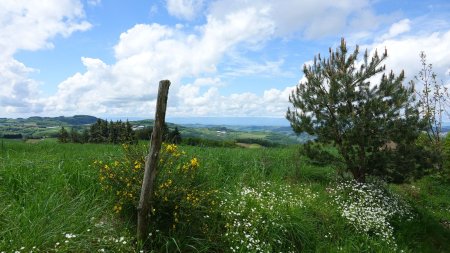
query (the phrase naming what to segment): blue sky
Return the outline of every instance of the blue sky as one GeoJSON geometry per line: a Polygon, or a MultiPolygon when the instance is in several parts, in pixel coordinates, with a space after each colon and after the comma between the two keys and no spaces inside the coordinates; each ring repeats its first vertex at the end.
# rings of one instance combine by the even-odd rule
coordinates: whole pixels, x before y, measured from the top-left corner
{"type": "Polygon", "coordinates": [[[49,116],[87,114],[104,117],[153,117],[158,80],[168,79],[172,80],[167,117],[284,117],[290,92],[303,78],[301,70],[318,53],[326,55],[329,47],[336,47],[341,37],[345,37],[350,48],[357,44],[371,51],[387,48],[389,56],[385,66],[397,73],[404,69],[407,83],[420,70],[419,53],[424,50],[438,77],[449,84],[450,58],[450,1],[366,0],[281,0],[277,1],[257,0],[160,0],[156,1],[126,0],[2,0],[0,6],[0,117],[25,117],[34,115],[49,116]]]}

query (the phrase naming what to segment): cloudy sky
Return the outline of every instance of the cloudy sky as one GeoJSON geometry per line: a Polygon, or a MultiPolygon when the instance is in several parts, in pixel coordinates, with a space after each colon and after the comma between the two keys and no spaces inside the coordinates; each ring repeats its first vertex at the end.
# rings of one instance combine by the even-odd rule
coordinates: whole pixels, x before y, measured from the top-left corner
{"type": "Polygon", "coordinates": [[[385,66],[397,73],[403,68],[409,81],[420,69],[419,53],[424,50],[437,75],[447,84],[450,79],[450,2],[446,0],[217,0],[126,0],[0,0],[0,117],[53,116],[83,114],[105,117],[153,117],[158,80],[170,79],[172,83],[169,96],[168,117],[283,117],[289,104],[288,99],[291,90],[303,78],[301,67],[319,53],[326,55],[329,47],[337,47],[341,37],[345,37],[350,48],[357,44],[363,49],[387,48],[389,56],[385,66]]]}

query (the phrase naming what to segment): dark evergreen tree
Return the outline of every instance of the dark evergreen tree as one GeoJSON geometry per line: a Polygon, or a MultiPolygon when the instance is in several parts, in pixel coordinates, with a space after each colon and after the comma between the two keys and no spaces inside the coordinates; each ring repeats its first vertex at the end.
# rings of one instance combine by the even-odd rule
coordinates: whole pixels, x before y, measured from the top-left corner
{"type": "Polygon", "coordinates": [[[77,130],[75,130],[72,126],[70,133],[70,141],[74,143],[80,143],[81,141],[80,135],[79,134],[77,130]]]}
{"type": "Polygon", "coordinates": [[[109,134],[108,121],[104,120],[100,120],[100,128],[102,140],[101,142],[105,143],[108,142],[109,134]]]}
{"type": "Polygon", "coordinates": [[[142,140],[150,140],[153,128],[151,127],[144,127],[144,128],[136,130],[135,133],[137,139],[142,140]]]}
{"type": "Polygon", "coordinates": [[[89,131],[88,129],[84,129],[82,133],[80,139],[81,137],[81,143],[85,143],[89,142],[89,131]]]}
{"type": "Polygon", "coordinates": [[[131,125],[128,120],[127,120],[125,124],[125,136],[124,143],[136,143],[137,141],[136,137],[131,125]]]}
{"type": "Polygon", "coordinates": [[[166,142],[170,142],[170,131],[168,126],[165,122],[164,124],[163,127],[163,141],[166,142]]]}
{"type": "Polygon", "coordinates": [[[403,70],[398,77],[392,71],[388,74],[384,74],[385,66],[381,65],[388,55],[386,50],[380,55],[376,52],[370,58],[367,49],[361,61],[358,61],[359,47],[350,54],[343,38],[340,45],[334,52],[330,47],[328,59],[324,59],[319,55],[314,59],[314,63],[310,66],[305,65],[303,69],[306,81],[299,84],[289,98],[294,108],[289,108],[286,116],[295,132],[299,133],[306,132],[317,137],[316,142],[334,145],[340,154],[336,158],[343,166],[344,170],[350,172],[357,181],[364,182],[367,175],[373,175],[380,176],[392,181],[401,181],[423,168],[418,159],[424,155],[415,145],[415,140],[423,128],[414,96],[414,86],[407,87],[403,86],[404,75],[403,70]],[[378,83],[371,83],[373,77],[379,73],[383,73],[378,83]],[[389,143],[395,144],[390,148],[389,143]]]}
{"type": "Polygon", "coordinates": [[[181,135],[177,127],[175,127],[175,129],[169,133],[169,137],[168,139],[170,140],[167,140],[171,143],[177,144],[181,143],[181,135]]]}
{"type": "Polygon", "coordinates": [[[109,136],[108,140],[110,144],[111,143],[115,144],[119,143],[119,131],[118,122],[114,123],[115,122],[110,121],[109,126],[109,133],[108,131],[109,136]]]}
{"type": "Polygon", "coordinates": [[[100,119],[98,119],[96,123],[92,124],[89,131],[90,133],[89,132],[90,139],[89,137],[89,142],[94,143],[100,143],[104,142],[104,140],[102,134],[102,128],[101,130],[102,120],[100,119]]]}
{"type": "Polygon", "coordinates": [[[62,126],[60,131],[59,132],[58,137],[58,141],[62,143],[66,143],[69,142],[69,134],[66,129],[62,126]]]}

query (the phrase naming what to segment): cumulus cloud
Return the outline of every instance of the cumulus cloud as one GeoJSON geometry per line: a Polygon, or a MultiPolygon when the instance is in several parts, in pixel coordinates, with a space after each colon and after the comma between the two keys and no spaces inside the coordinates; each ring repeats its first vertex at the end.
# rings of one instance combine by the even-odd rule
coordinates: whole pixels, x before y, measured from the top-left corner
{"type": "MultiPolygon", "coordinates": [[[[427,62],[433,65],[433,70],[437,73],[438,77],[448,83],[450,79],[448,73],[450,66],[450,38],[450,30],[447,31],[435,32],[404,36],[377,41],[374,43],[363,47],[369,47],[382,53],[386,47],[388,54],[388,58],[385,63],[388,70],[392,69],[396,73],[400,73],[401,70],[405,70],[406,80],[411,80],[419,72],[421,67],[419,54],[423,50],[427,56],[427,62]]],[[[392,28],[389,32],[390,35],[392,28]]]]}
{"type": "Polygon", "coordinates": [[[217,87],[209,89],[206,93],[200,95],[200,83],[217,86],[218,80],[214,77],[207,77],[216,73],[217,65],[227,52],[240,45],[252,46],[263,42],[272,31],[273,27],[270,21],[258,15],[259,10],[252,8],[246,8],[229,15],[223,19],[217,19],[210,17],[205,25],[197,28],[198,32],[186,32],[182,29],[156,24],[138,24],[120,35],[120,40],[114,48],[116,63],[108,65],[99,59],[84,58],[83,63],[86,68],[86,72],[77,74],[69,78],[59,85],[57,93],[51,97],[46,109],[48,111],[81,112],[93,106],[94,100],[100,113],[109,108],[116,108],[124,114],[128,111],[132,111],[136,114],[149,114],[148,110],[153,108],[145,107],[143,101],[154,101],[157,92],[156,88],[159,80],[168,78],[173,84],[171,89],[176,95],[179,90],[183,93],[200,96],[189,102],[182,100],[171,103],[189,105],[191,110],[194,105],[207,101],[210,97],[218,95],[217,87]],[[194,85],[181,86],[181,79],[190,77],[199,78],[194,85]]]}
{"type": "MultiPolygon", "coordinates": [[[[209,5],[206,15],[206,23],[190,30],[182,26],[170,26],[158,24],[138,24],[121,34],[119,41],[114,48],[116,62],[109,65],[98,59],[83,58],[86,72],[77,74],[62,83],[45,109],[77,113],[95,108],[96,113],[109,113],[149,115],[154,109],[158,81],[162,79],[170,79],[173,83],[171,88],[169,112],[174,116],[196,115],[201,116],[282,116],[289,105],[288,98],[293,86],[282,89],[269,89],[260,94],[247,92],[225,96],[221,95],[221,88],[227,84],[220,79],[228,76],[265,75],[291,75],[282,71],[283,60],[259,63],[239,55],[239,48],[257,51],[264,47],[265,43],[272,38],[288,36],[299,32],[311,39],[350,29],[357,28],[357,32],[377,25],[376,16],[371,10],[369,1],[337,1],[325,0],[312,4],[307,1],[280,1],[275,4],[271,1],[257,0],[252,1],[218,0],[209,5]],[[225,59],[230,60],[221,73],[217,73],[217,68],[225,59]],[[186,78],[194,79],[189,83],[184,82],[186,78]]],[[[203,1],[167,1],[168,12],[181,18],[189,19],[195,16],[195,6],[203,5],[203,1]]],[[[393,42],[395,38],[411,29],[410,20],[404,19],[392,25],[386,35],[382,38],[384,42],[393,42]]],[[[392,49],[403,56],[400,49],[392,49]]],[[[374,44],[371,48],[379,46],[374,44]]]]}
{"type": "Polygon", "coordinates": [[[195,18],[203,7],[204,1],[202,0],[167,0],[166,5],[167,5],[167,9],[169,14],[178,18],[187,20],[191,20],[195,18]]]}
{"type": "Polygon", "coordinates": [[[38,113],[42,111],[42,107],[36,99],[39,95],[38,84],[36,81],[27,77],[29,73],[35,71],[32,69],[27,67],[19,61],[10,58],[5,60],[0,63],[0,107],[7,113],[25,113],[29,112],[38,113]]]}
{"type": "Polygon", "coordinates": [[[357,1],[347,0],[336,1],[332,0],[309,1],[305,0],[291,1],[283,0],[279,1],[257,0],[220,0],[214,2],[210,7],[210,15],[217,17],[223,17],[239,9],[249,7],[260,9],[262,14],[274,23],[275,31],[275,35],[280,36],[290,36],[294,33],[299,33],[308,38],[319,38],[350,30],[363,30],[376,28],[380,21],[376,17],[370,6],[370,1],[366,0],[357,1]]]}
{"type": "MultiPolygon", "coordinates": [[[[22,64],[16,65],[15,69],[9,65],[4,65],[17,82],[19,86],[0,80],[9,84],[0,86],[6,95],[2,97],[0,108],[29,108],[49,114],[76,114],[81,113],[119,115],[147,116],[153,113],[159,80],[168,78],[172,81],[168,108],[170,116],[272,116],[283,117],[289,104],[288,98],[294,84],[287,84],[287,88],[269,89],[257,94],[250,92],[236,93],[224,96],[221,91],[227,84],[225,78],[232,77],[259,75],[291,76],[283,70],[284,59],[258,61],[244,57],[246,51],[261,52],[272,39],[287,39],[297,36],[311,40],[337,34],[346,33],[368,38],[383,20],[373,11],[370,0],[355,1],[347,0],[291,1],[245,0],[216,0],[207,5],[203,0],[166,0],[167,12],[180,19],[193,20],[204,10],[205,23],[192,27],[188,25],[137,24],[122,33],[113,49],[115,61],[108,64],[101,59],[86,57],[80,58],[86,70],[75,74],[60,83],[56,94],[46,99],[32,99],[38,92],[38,83],[26,77],[31,70],[22,64]]],[[[448,59],[450,32],[442,31],[433,33],[429,32],[412,34],[415,23],[407,18],[393,23],[386,33],[366,46],[372,49],[387,47],[390,55],[387,66],[394,69],[405,69],[410,79],[417,72],[419,65],[419,51],[425,50],[437,73],[443,73],[449,65],[448,59]]],[[[91,26],[83,19],[83,10],[79,1],[53,0],[60,5],[56,16],[49,16],[49,27],[36,34],[34,40],[14,43],[8,41],[12,29],[0,30],[1,38],[0,45],[5,47],[4,55],[12,55],[19,50],[34,50],[51,47],[51,39],[57,35],[68,36],[71,32],[86,30],[91,26]]],[[[24,11],[20,9],[4,13],[18,18],[34,11],[24,11]]],[[[7,26],[10,19],[0,15],[0,28],[7,26]]],[[[0,14],[5,9],[0,2],[0,14]]],[[[25,32],[19,38],[27,38],[25,32]]],[[[49,13],[56,11],[50,8],[49,13]]]]}
{"type": "Polygon", "coordinates": [[[37,71],[29,68],[22,63],[14,59],[14,54],[20,50],[36,50],[54,47],[50,40],[58,35],[66,37],[76,31],[83,31],[88,29],[92,26],[88,22],[84,20],[84,14],[82,4],[77,0],[60,0],[38,1],[16,0],[18,1],[0,1],[0,87],[1,93],[0,98],[0,109],[10,114],[20,113],[25,114],[38,113],[42,111],[43,107],[43,102],[39,97],[39,83],[29,77],[30,72],[37,71]]]}
{"type": "MultiPolygon", "coordinates": [[[[287,106],[288,95],[279,90],[278,96],[282,105],[273,105],[275,89],[266,91],[262,97],[252,93],[235,94],[225,97],[220,95],[219,86],[204,88],[196,83],[188,84],[181,83],[184,78],[205,78],[211,80],[217,77],[217,66],[226,56],[233,61],[224,75],[237,76],[260,74],[290,75],[281,70],[282,60],[259,63],[240,57],[234,57],[231,53],[237,48],[245,48],[251,50],[260,50],[267,41],[278,36],[283,36],[300,31],[312,37],[325,35],[332,30],[341,29],[349,23],[347,19],[360,9],[367,9],[367,1],[361,1],[357,4],[351,4],[349,0],[338,2],[325,0],[313,5],[306,1],[281,1],[275,5],[273,1],[215,1],[209,6],[206,15],[206,23],[191,31],[187,31],[181,27],[156,24],[138,24],[120,35],[120,40],[114,48],[116,62],[110,66],[97,59],[103,64],[101,69],[94,68],[85,62],[86,72],[77,74],[61,84],[56,95],[50,99],[55,102],[47,104],[47,110],[55,109],[65,111],[83,111],[90,101],[96,101],[101,111],[109,107],[114,107],[125,112],[134,107],[135,113],[146,112],[151,108],[140,109],[144,98],[153,101],[156,95],[156,86],[160,79],[172,79],[172,92],[177,95],[172,96],[172,103],[177,106],[178,114],[201,114],[232,115],[236,114],[259,115],[275,114],[282,116],[287,106]],[[96,70],[107,74],[108,78],[95,74],[96,70]],[[271,100],[271,105],[258,102],[271,100]],[[125,103],[127,99],[136,105],[125,103]],[[101,94],[94,98],[94,94],[101,94]]],[[[169,1],[167,5],[169,13],[180,18],[191,19],[195,17],[197,9],[202,7],[203,1],[169,1]]]]}
{"type": "Polygon", "coordinates": [[[201,87],[194,83],[192,84],[182,85],[175,97],[179,104],[175,107],[169,108],[169,113],[173,116],[184,116],[188,115],[195,116],[217,116],[221,117],[232,116],[260,116],[283,117],[287,108],[289,105],[288,98],[295,86],[287,87],[284,90],[274,89],[265,90],[261,96],[251,92],[236,93],[225,96],[221,95],[217,87],[211,87],[201,92],[201,87]]]}
{"type": "Polygon", "coordinates": [[[101,1],[102,0],[87,0],[87,3],[92,6],[95,6],[100,5],[101,1]]]}
{"type": "Polygon", "coordinates": [[[66,37],[76,31],[83,31],[88,29],[92,26],[84,19],[83,5],[77,0],[60,0],[38,1],[16,0],[18,1],[0,1],[0,41],[1,55],[6,55],[11,56],[18,50],[35,50],[53,47],[50,39],[58,35],[66,37]]]}
{"type": "Polygon", "coordinates": [[[387,34],[386,34],[382,36],[382,40],[393,38],[403,33],[410,31],[410,24],[412,22],[408,19],[404,19],[400,21],[399,22],[392,24],[387,34]]]}

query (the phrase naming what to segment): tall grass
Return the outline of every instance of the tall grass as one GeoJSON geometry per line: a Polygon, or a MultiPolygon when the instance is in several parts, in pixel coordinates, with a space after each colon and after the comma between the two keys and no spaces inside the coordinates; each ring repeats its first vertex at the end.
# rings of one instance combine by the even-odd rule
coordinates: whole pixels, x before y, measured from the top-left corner
{"type": "Polygon", "coordinates": [[[104,242],[91,239],[103,235],[118,235],[122,232],[107,232],[108,228],[120,229],[125,234],[125,228],[115,227],[109,209],[110,197],[101,192],[97,180],[98,172],[90,168],[91,161],[99,156],[103,156],[109,153],[119,152],[117,147],[104,145],[78,145],[74,144],[62,145],[52,141],[47,141],[34,144],[26,144],[21,142],[9,141],[4,143],[0,166],[0,228],[0,249],[8,251],[24,249],[29,250],[35,247],[43,251],[65,247],[62,251],[71,250],[89,252],[94,249],[103,247],[104,242]],[[76,238],[67,238],[65,234],[76,234],[76,238]]]}
{"type": "MultiPolygon", "coordinates": [[[[176,230],[153,230],[153,252],[273,252],[277,250],[284,252],[394,252],[388,245],[369,233],[362,233],[341,214],[342,208],[333,203],[335,196],[329,190],[337,185],[335,173],[332,167],[312,165],[300,155],[296,147],[257,149],[225,148],[207,148],[183,146],[188,156],[198,156],[203,187],[218,190],[217,196],[221,202],[211,215],[199,217],[191,224],[208,225],[207,235],[192,234],[195,229],[181,226],[176,230]],[[249,223],[254,229],[232,225],[236,222],[249,223]]],[[[106,160],[121,155],[121,147],[113,145],[85,144],[60,144],[51,139],[33,144],[13,141],[3,141],[0,147],[0,252],[134,252],[139,250],[134,243],[134,221],[113,213],[115,197],[100,189],[98,169],[92,166],[94,160],[106,160]]],[[[450,232],[446,225],[450,218],[449,183],[437,182],[431,176],[415,183],[389,187],[411,205],[416,217],[414,221],[392,220],[393,234],[399,252],[450,252],[450,232]]]]}

